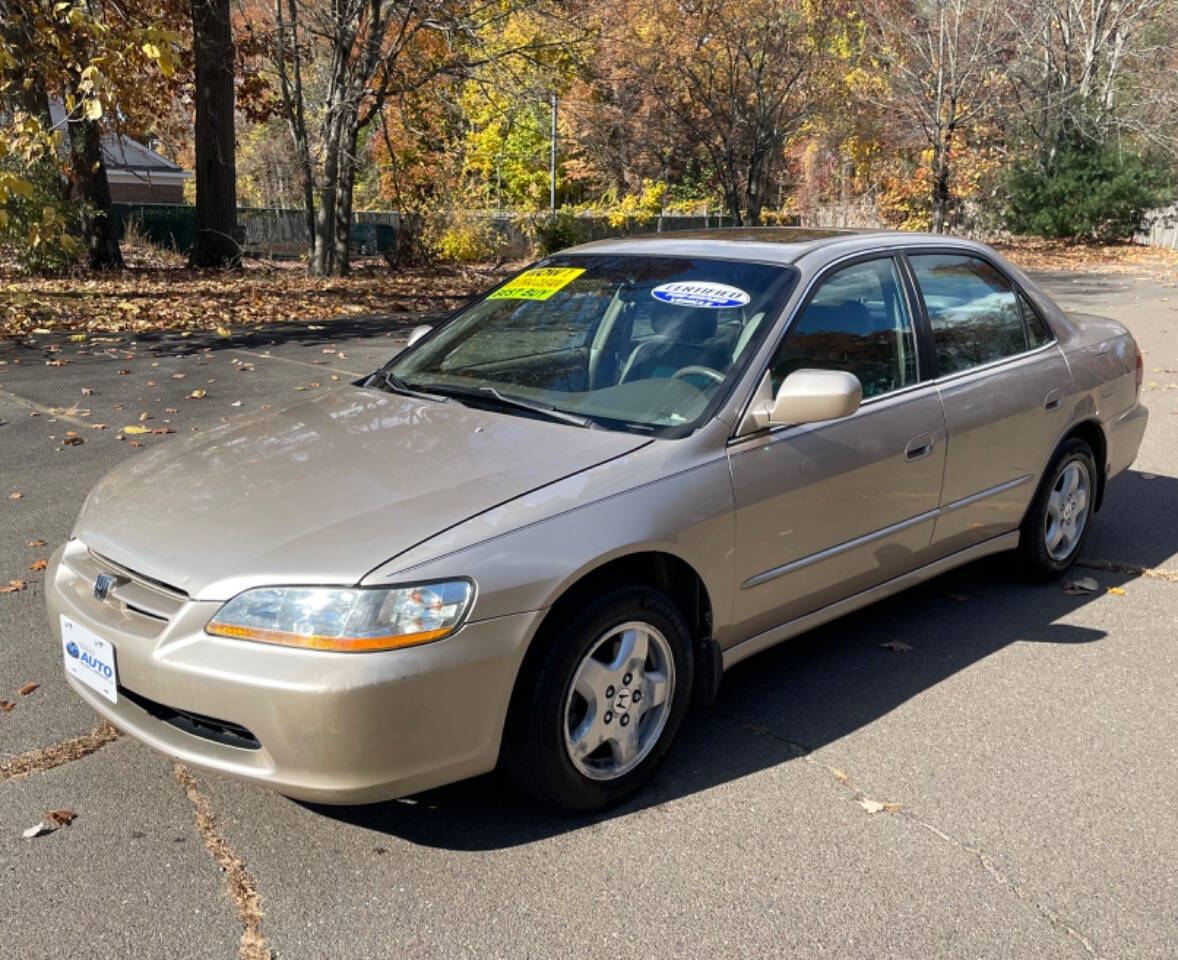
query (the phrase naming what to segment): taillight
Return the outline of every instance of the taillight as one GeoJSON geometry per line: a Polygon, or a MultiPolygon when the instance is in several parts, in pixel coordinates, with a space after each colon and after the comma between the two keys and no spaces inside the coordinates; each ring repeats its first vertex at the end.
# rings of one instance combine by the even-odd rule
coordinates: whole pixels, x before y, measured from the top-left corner
{"type": "Polygon", "coordinates": [[[1136,391],[1139,396],[1143,384],[1144,374],[1144,366],[1143,355],[1134,340],[1134,347],[1136,355],[1135,368],[1135,375],[1136,391]]]}

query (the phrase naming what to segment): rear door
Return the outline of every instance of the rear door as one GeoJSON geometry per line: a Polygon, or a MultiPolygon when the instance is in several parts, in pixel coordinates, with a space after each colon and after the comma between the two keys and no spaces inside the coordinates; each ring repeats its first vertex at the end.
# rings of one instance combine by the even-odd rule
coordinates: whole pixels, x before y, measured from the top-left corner
{"type": "Polygon", "coordinates": [[[910,251],[907,256],[926,318],[936,364],[937,386],[944,409],[948,439],[941,513],[935,525],[933,551],[939,557],[1015,529],[1021,521],[1048,456],[1064,425],[1066,398],[1072,390],[1069,369],[1045,322],[998,265],[981,256],[954,251],[910,251]]]}
{"type": "Polygon", "coordinates": [[[940,495],[945,453],[943,414],[935,384],[921,378],[910,298],[898,260],[879,255],[836,266],[821,279],[792,321],[767,371],[774,394],[787,374],[801,368],[839,369],[855,373],[864,388],[861,408],[849,418],[806,425],[777,427],[741,437],[730,443],[729,456],[736,503],[736,617],[741,635],[751,636],[904,573],[925,561],[940,495]]]}

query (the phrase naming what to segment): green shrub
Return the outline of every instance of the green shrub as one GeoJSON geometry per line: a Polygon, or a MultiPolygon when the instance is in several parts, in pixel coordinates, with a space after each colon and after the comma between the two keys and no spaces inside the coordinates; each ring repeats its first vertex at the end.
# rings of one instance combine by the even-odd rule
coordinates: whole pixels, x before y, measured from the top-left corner
{"type": "Polygon", "coordinates": [[[1141,224],[1144,211],[1167,201],[1168,170],[1136,154],[1121,152],[1111,147],[1087,142],[1075,142],[1059,150],[1049,164],[1025,163],[1016,167],[1010,179],[1006,224],[1013,232],[1059,238],[1087,239],[1101,242],[1129,239],[1141,224]]]}
{"type": "Polygon", "coordinates": [[[533,229],[537,255],[546,256],[582,242],[581,227],[575,214],[571,211],[563,210],[535,221],[533,229]]]}

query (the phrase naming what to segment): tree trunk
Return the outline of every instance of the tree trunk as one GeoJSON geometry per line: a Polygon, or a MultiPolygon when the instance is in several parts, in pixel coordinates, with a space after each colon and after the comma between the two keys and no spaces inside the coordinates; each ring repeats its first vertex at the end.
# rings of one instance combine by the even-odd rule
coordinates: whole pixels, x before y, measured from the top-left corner
{"type": "Polygon", "coordinates": [[[97,122],[80,117],[68,121],[70,148],[70,185],[73,196],[83,202],[82,231],[90,268],[97,270],[122,269],[124,265],[113,220],[110,191],[103,159],[100,128],[97,122]]]}
{"type": "Polygon", "coordinates": [[[352,222],[353,195],[356,166],[356,151],[358,134],[355,115],[350,115],[343,125],[342,143],[340,156],[339,175],[336,196],[334,275],[345,276],[350,272],[350,233],[352,222]]]}
{"type": "Polygon", "coordinates": [[[336,213],[336,195],[339,179],[339,150],[338,135],[333,129],[329,134],[321,184],[320,195],[315,217],[314,244],[309,270],[312,275],[331,276],[334,269],[336,213]]]}
{"type": "MultiPolygon", "coordinates": [[[[50,100],[41,74],[33,72],[19,92],[19,102],[23,110],[38,120],[44,130],[48,130],[53,126],[50,107],[50,100]]],[[[69,200],[70,184],[62,172],[56,157],[48,156],[39,160],[37,166],[47,180],[52,182],[55,195],[63,201],[69,200]]]]}
{"type": "Polygon", "coordinates": [[[932,200],[932,232],[940,234],[946,231],[951,205],[951,171],[950,150],[954,131],[952,121],[940,141],[934,145],[932,200]]]}
{"type": "Polygon", "coordinates": [[[196,201],[194,242],[189,257],[189,265],[196,267],[221,267],[239,265],[241,251],[236,239],[236,185],[234,127],[234,59],[229,0],[192,0],[195,71],[195,171],[196,201]]]}

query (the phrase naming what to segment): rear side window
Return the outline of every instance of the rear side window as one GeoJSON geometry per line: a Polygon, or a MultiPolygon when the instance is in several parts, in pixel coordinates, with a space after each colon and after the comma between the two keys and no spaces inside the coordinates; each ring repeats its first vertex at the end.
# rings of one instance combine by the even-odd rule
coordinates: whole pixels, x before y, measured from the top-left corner
{"type": "Polygon", "coordinates": [[[925,303],[935,342],[938,374],[943,376],[1025,352],[1032,346],[1017,295],[1010,283],[995,267],[980,258],[953,254],[916,254],[909,257],[925,303]]]}
{"type": "Polygon", "coordinates": [[[826,279],[791,326],[770,367],[774,394],[788,374],[803,368],[842,370],[854,374],[861,382],[864,398],[880,395],[915,382],[918,376],[913,329],[894,259],[889,257],[854,264],[838,271],[826,279]]]}
{"type": "Polygon", "coordinates": [[[1023,318],[1026,324],[1028,333],[1028,342],[1031,348],[1042,346],[1052,341],[1054,337],[1045,321],[1024,295],[1020,292],[1018,296],[1019,303],[1023,318]]]}

